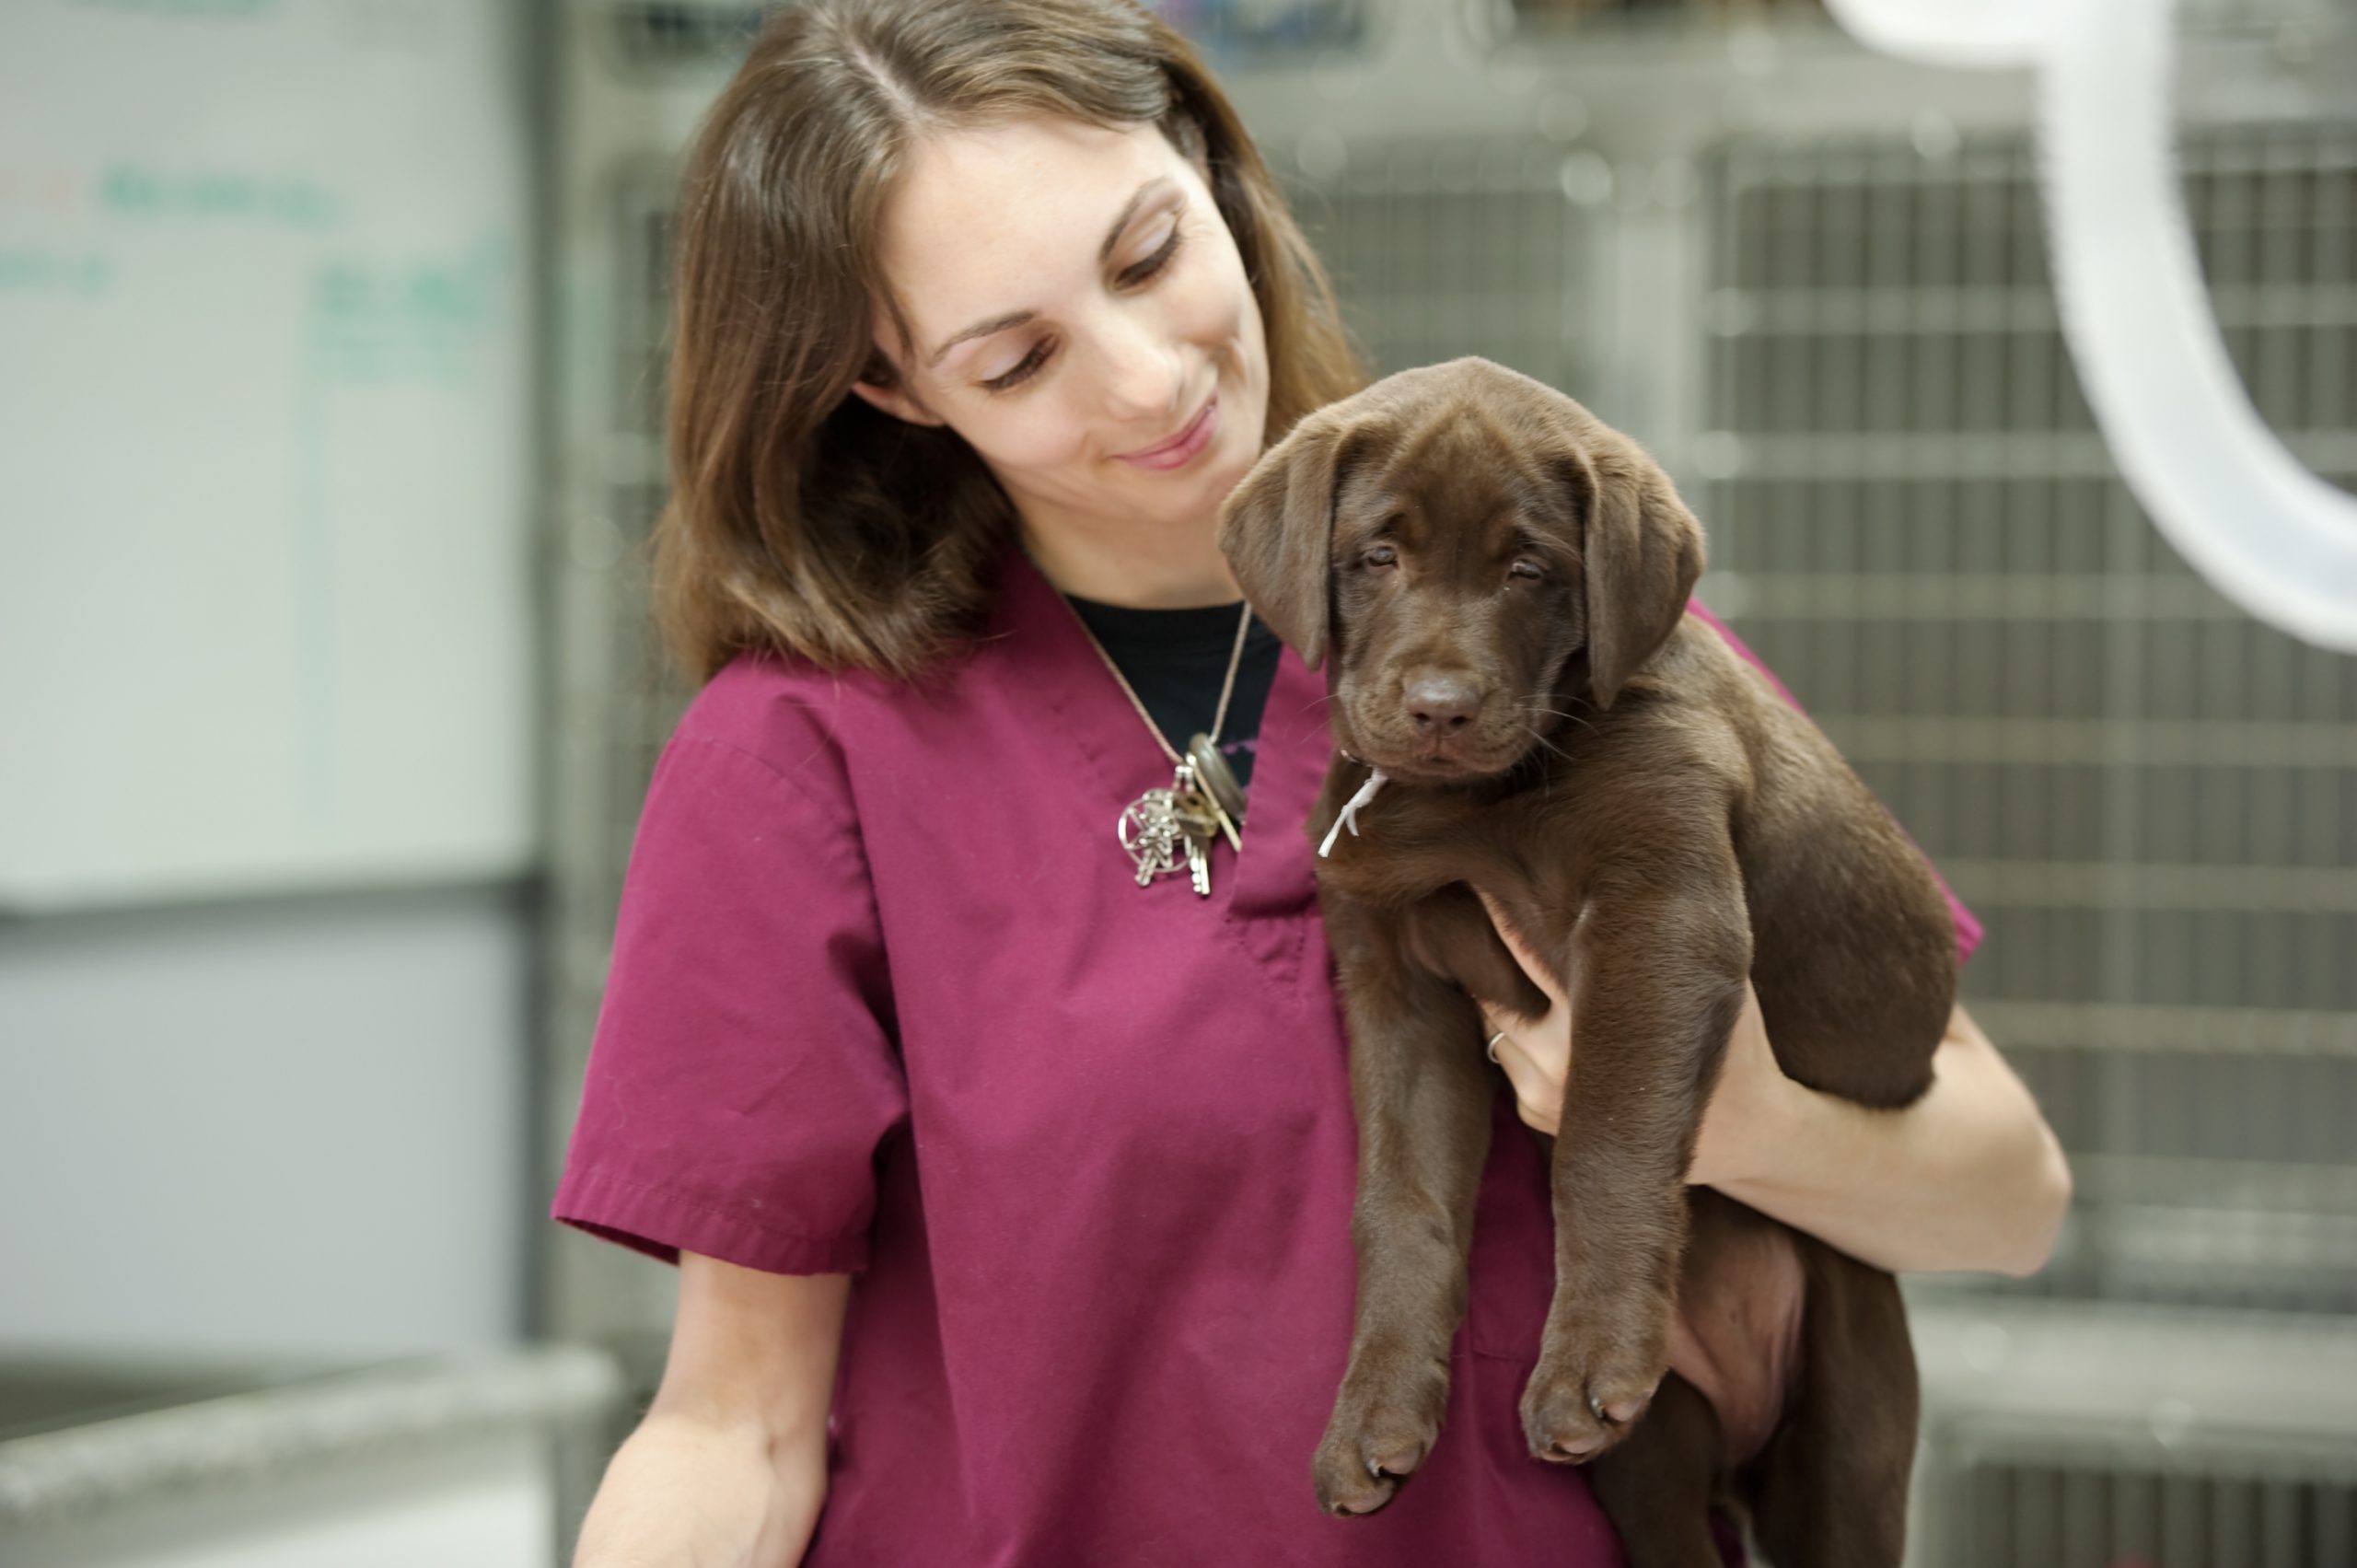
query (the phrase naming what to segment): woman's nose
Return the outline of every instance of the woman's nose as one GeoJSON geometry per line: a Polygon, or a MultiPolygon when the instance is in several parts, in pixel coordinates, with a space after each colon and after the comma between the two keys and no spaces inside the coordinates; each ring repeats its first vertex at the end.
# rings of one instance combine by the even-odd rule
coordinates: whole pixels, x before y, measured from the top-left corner
{"type": "Polygon", "coordinates": [[[1158,415],[1176,416],[1185,389],[1180,346],[1162,331],[1151,312],[1114,310],[1100,337],[1102,386],[1109,410],[1120,418],[1150,420],[1158,415]]]}

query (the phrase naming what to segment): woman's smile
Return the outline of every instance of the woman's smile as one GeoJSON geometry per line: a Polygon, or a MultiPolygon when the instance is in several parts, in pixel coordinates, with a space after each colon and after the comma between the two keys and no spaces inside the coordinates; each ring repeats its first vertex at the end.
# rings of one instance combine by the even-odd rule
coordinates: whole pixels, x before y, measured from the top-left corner
{"type": "Polygon", "coordinates": [[[1219,399],[1215,389],[1200,412],[1175,436],[1150,447],[1119,455],[1122,460],[1143,469],[1158,470],[1182,468],[1210,446],[1217,431],[1219,399]]]}

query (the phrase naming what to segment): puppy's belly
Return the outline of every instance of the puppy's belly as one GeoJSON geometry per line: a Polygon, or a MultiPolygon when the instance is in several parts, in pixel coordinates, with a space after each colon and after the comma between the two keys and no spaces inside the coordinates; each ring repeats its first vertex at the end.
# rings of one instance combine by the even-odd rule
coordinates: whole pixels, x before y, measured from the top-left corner
{"type": "Polygon", "coordinates": [[[1670,1350],[1671,1368],[1707,1398],[1717,1415],[1723,1437],[1722,1463],[1732,1469],[1755,1457],[1778,1425],[1796,1371],[1806,1283],[1795,1239],[1783,1226],[1756,1215],[1708,1215],[1706,1209],[1729,1201],[1699,1193],[1694,1232],[1684,1259],[1670,1350]]]}

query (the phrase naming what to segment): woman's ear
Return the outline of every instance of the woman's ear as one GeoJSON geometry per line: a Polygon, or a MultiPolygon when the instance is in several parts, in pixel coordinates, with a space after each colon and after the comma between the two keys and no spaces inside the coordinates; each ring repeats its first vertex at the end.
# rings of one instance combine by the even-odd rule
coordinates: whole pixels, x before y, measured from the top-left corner
{"type": "Polygon", "coordinates": [[[892,416],[915,424],[936,427],[942,426],[946,422],[911,398],[896,384],[883,386],[862,378],[853,382],[850,389],[868,403],[892,416]]]}

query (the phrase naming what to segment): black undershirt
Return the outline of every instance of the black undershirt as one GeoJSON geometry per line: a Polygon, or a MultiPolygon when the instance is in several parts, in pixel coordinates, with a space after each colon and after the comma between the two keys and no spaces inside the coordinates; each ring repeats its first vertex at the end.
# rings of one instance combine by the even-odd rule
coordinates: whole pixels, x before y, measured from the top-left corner
{"type": "MultiPolygon", "coordinates": [[[[1172,746],[1183,755],[1191,736],[1210,732],[1235,645],[1240,603],[1200,608],[1147,610],[1114,606],[1066,594],[1069,602],[1102,645],[1172,746]]],[[[1256,615],[1251,621],[1218,747],[1240,784],[1248,787],[1261,718],[1283,645],[1256,615]]],[[[1144,748],[1155,745],[1141,722],[1136,741],[1144,748]]]]}

